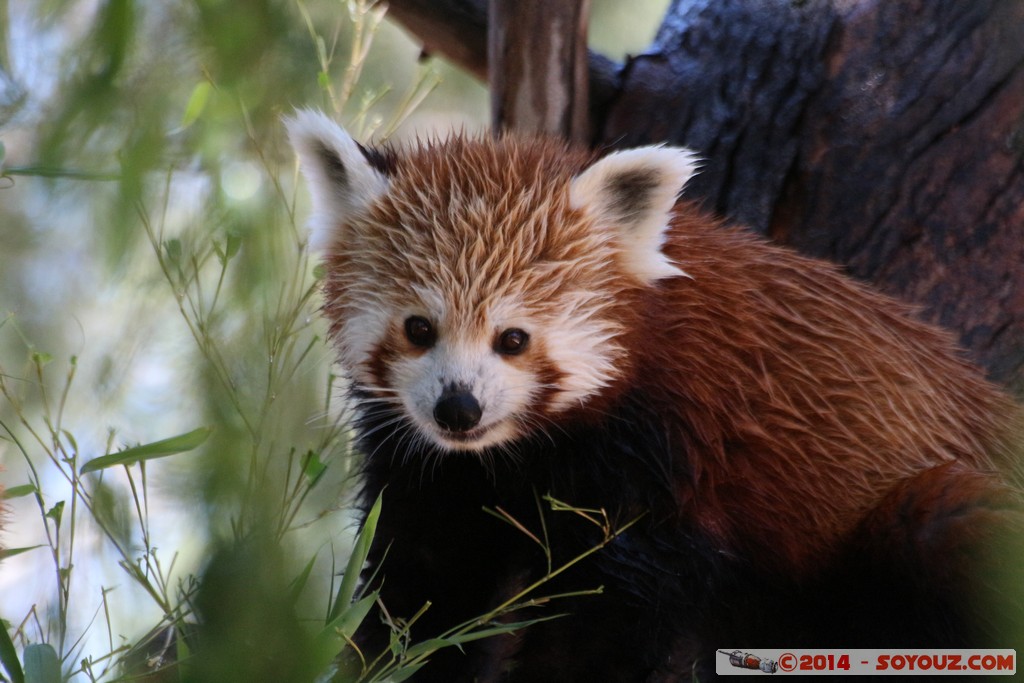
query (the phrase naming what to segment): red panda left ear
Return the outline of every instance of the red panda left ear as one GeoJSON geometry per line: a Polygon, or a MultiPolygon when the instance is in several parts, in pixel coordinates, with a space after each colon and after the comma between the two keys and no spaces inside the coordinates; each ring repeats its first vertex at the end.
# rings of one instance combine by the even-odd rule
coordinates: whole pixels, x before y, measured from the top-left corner
{"type": "Polygon", "coordinates": [[[337,240],[340,227],[354,216],[365,212],[388,189],[387,163],[382,155],[359,145],[343,128],[323,113],[311,110],[301,110],[285,121],[290,140],[298,155],[303,173],[309,186],[313,207],[310,223],[311,231],[310,246],[317,250],[325,248],[337,240]]]}
{"type": "Polygon", "coordinates": [[[662,250],[672,210],[678,195],[697,169],[697,158],[690,150],[661,146],[649,146],[609,154],[596,162],[570,182],[570,205],[591,214],[598,222],[617,232],[623,263],[627,270],[645,284],[667,277],[686,276],[685,272],[669,261],[662,250]]]}

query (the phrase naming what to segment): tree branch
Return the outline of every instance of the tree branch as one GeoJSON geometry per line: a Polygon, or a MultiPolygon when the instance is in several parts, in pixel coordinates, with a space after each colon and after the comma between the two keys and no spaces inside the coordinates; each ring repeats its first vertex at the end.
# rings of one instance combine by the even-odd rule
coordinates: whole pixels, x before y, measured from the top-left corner
{"type": "Polygon", "coordinates": [[[586,144],[590,139],[588,125],[587,31],[589,14],[589,0],[490,0],[489,50],[488,57],[492,128],[495,132],[508,129],[554,135],[586,144]],[[530,49],[524,50],[522,45],[530,45],[530,49]]]}
{"type": "MultiPolygon", "coordinates": [[[[482,81],[487,82],[487,18],[488,0],[389,0],[388,5],[388,16],[421,42],[426,53],[440,55],[472,74],[482,81]]],[[[591,130],[601,130],[608,105],[616,94],[620,83],[620,65],[593,51],[589,51],[587,68],[589,81],[589,113],[591,130]]]]}

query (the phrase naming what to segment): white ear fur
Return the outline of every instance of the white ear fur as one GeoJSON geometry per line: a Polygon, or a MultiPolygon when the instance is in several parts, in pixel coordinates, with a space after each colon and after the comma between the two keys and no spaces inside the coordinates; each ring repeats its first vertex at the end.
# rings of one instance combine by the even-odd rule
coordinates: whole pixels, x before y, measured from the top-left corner
{"type": "Polygon", "coordinates": [[[684,185],[697,172],[697,157],[688,149],[659,146],[649,146],[609,154],[596,162],[571,181],[570,189],[570,206],[587,211],[602,224],[617,230],[624,266],[643,283],[650,283],[662,278],[687,275],[670,261],[662,251],[672,208],[684,185]]]}
{"type": "Polygon", "coordinates": [[[325,249],[333,242],[344,219],[364,211],[388,189],[388,177],[372,165],[361,148],[345,130],[325,114],[311,110],[300,110],[284,121],[290,140],[298,155],[303,173],[307,181],[312,200],[312,213],[310,219],[310,247],[315,250],[325,249]]]}

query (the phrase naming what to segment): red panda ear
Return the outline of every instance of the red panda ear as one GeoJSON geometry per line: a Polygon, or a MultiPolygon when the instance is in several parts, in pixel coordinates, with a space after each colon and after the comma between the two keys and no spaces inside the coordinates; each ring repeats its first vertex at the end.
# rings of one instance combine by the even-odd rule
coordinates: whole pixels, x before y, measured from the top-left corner
{"type": "Polygon", "coordinates": [[[650,146],[612,153],[600,159],[572,180],[570,187],[570,203],[573,208],[587,211],[601,224],[617,231],[624,267],[646,285],[664,277],[687,275],[666,257],[662,250],[673,206],[684,185],[697,171],[697,158],[687,149],[658,146],[650,146]]]}
{"type": "Polygon", "coordinates": [[[296,151],[311,194],[312,205],[310,246],[317,250],[327,248],[336,238],[340,225],[348,218],[364,212],[388,189],[388,179],[380,155],[364,149],[342,128],[325,114],[311,110],[301,110],[285,121],[291,143],[296,151]]]}

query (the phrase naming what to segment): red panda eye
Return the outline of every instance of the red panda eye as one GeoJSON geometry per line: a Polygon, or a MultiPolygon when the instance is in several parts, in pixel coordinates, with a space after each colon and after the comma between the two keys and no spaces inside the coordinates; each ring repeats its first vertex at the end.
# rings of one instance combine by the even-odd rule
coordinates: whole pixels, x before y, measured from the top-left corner
{"type": "Polygon", "coordinates": [[[429,348],[433,346],[436,340],[436,334],[432,325],[427,319],[419,316],[412,316],[406,319],[404,327],[407,338],[414,345],[423,348],[429,348]]]}
{"type": "Polygon", "coordinates": [[[512,328],[502,332],[498,339],[495,349],[497,352],[506,355],[516,355],[524,351],[527,345],[529,338],[529,334],[519,328],[512,328]]]}

